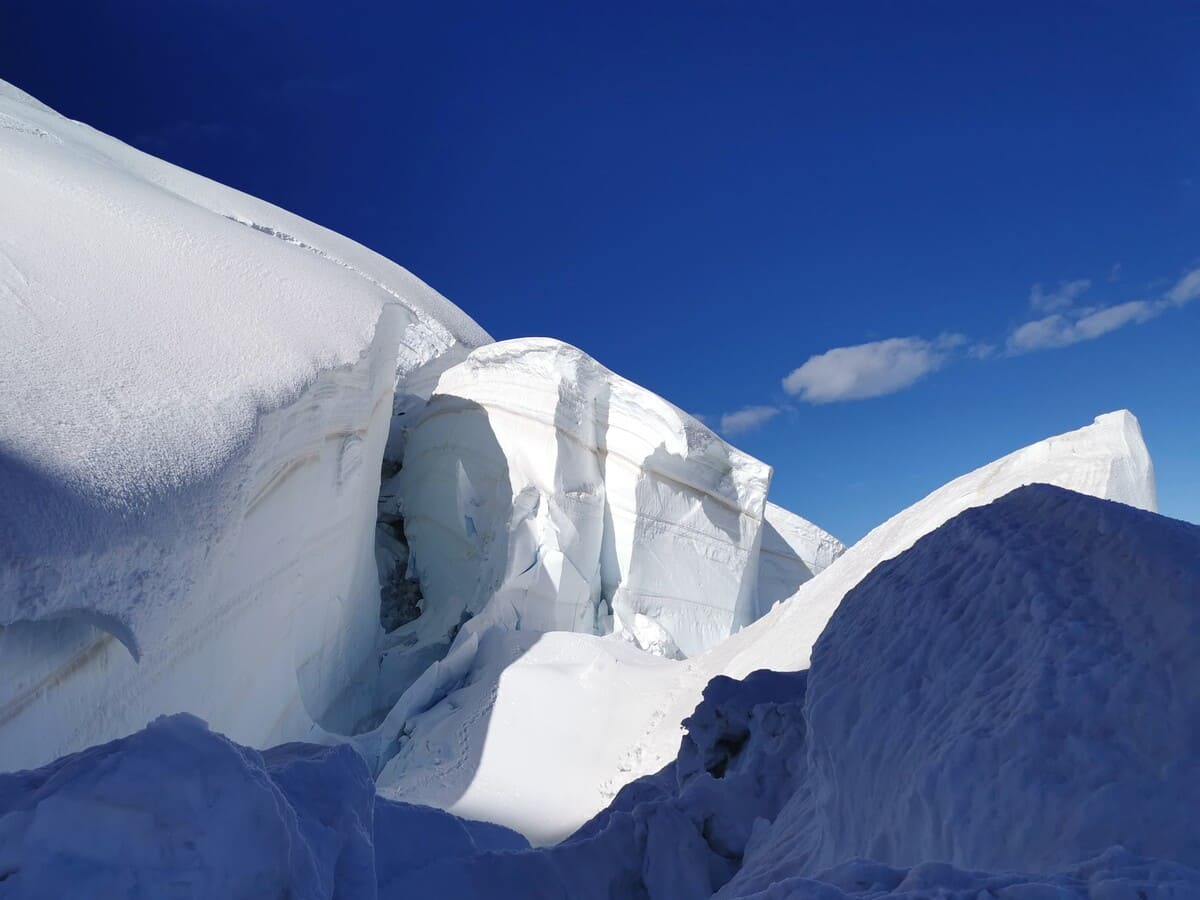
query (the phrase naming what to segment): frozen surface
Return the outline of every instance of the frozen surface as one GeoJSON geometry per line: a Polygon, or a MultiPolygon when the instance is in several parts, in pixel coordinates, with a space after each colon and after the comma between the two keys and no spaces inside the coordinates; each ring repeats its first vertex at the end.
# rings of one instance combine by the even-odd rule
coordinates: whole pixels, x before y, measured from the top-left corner
{"type": "Polygon", "coordinates": [[[433,398],[410,429],[399,483],[406,532],[431,618],[444,633],[488,604],[514,628],[539,631],[618,632],[663,655],[693,655],[715,645],[750,613],[770,468],[724,443],[705,427],[655,395],[619,377],[576,348],[549,339],[523,339],[484,346],[441,375],[433,398]]]}
{"type": "Polygon", "coordinates": [[[359,245],[270,205],[155,159],[49,110],[8,85],[0,84],[0,344],[6,367],[0,383],[0,769],[35,763],[133,730],[163,711],[192,710],[240,741],[261,745],[309,734],[315,721],[340,730],[371,705],[358,686],[379,638],[377,580],[372,547],[380,459],[392,428],[393,385],[489,339],[468,317],[407,272],[359,245]]]}

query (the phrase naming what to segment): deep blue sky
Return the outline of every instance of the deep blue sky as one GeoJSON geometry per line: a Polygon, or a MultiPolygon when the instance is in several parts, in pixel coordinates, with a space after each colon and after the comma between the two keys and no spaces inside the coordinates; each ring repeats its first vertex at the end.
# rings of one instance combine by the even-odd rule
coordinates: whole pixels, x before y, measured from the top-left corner
{"type": "Polygon", "coordinates": [[[1124,405],[1138,414],[1156,460],[1163,512],[1200,521],[1200,301],[1173,303],[1165,296],[1200,260],[1200,9],[1196,4],[934,3],[418,4],[179,2],[92,4],[7,0],[0,12],[0,75],[61,111],[137,146],[338,230],[400,262],[461,305],[498,338],[543,334],[563,338],[713,424],[744,406],[780,409],[768,422],[731,440],[776,466],[773,497],[849,541],[939,484],[1012,449],[1124,405]],[[941,366],[902,391],[867,399],[813,404],[784,391],[781,379],[817,353],[892,338],[915,338],[900,348],[909,364],[941,366]],[[1013,354],[1006,342],[1021,324],[1058,312],[1043,343],[1088,335],[1087,311],[1138,300],[1137,322],[1070,346],[1013,354]],[[1090,287],[1034,310],[1029,295],[1085,278],[1090,287]]]}

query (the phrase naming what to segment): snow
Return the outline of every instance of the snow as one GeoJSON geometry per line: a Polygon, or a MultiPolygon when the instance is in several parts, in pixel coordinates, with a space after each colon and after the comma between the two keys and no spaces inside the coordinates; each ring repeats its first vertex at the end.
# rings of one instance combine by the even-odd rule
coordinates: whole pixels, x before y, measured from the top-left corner
{"type": "MultiPolygon", "coordinates": [[[[663,770],[627,785],[606,809],[557,846],[530,848],[513,832],[373,795],[367,765],[350,748],[292,744],[259,753],[236,745],[186,715],[158,720],[143,732],[30,772],[0,776],[0,896],[158,896],[187,888],[188,895],[487,898],[640,896],[652,900],[873,897],[1108,898],[1200,897],[1200,839],[1191,825],[1200,769],[1200,527],[1056,487],[1036,483],[961,513],[870,574],[845,596],[812,652],[812,669],[710,681],[673,759],[663,770]]],[[[525,633],[492,629],[481,642],[480,658],[509,648],[525,633]]],[[[618,639],[559,632],[564,641],[604,642],[637,653],[618,639]]],[[[546,718],[544,709],[519,711],[513,730],[546,718]]],[[[588,750],[564,731],[552,736],[559,749],[588,750]]],[[[564,669],[563,686],[589,675],[564,669]]],[[[640,654],[656,668],[681,664],[640,654]]],[[[556,713],[571,698],[547,695],[556,713]]]]}
{"type": "Polygon", "coordinates": [[[520,850],[529,846],[518,835],[493,825],[462,820],[442,812],[378,799],[363,759],[347,745],[286,744],[261,752],[233,743],[190,715],[161,717],[133,735],[61,759],[41,769],[0,776],[0,896],[13,900],[70,897],[134,898],[163,897],[263,898],[373,900],[381,887],[419,879],[427,868],[489,852],[520,850]]]}
{"type": "Polygon", "coordinates": [[[51,111],[6,84],[0,92],[0,339],[6,363],[0,401],[0,768],[28,765],[134,730],[158,714],[186,708],[238,739],[258,745],[314,734],[314,720],[337,731],[372,705],[361,687],[380,635],[372,540],[380,458],[392,427],[393,384],[433,367],[441,354],[457,358],[489,337],[460,311],[398,266],[338,235],[264,203],[154,159],[51,111]]]}
{"type": "Polygon", "coordinates": [[[754,621],[766,614],[776,604],[791,597],[800,586],[830,566],[847,549],[841,542],[809,521],[768,501],[765,509],[763,531],[756,582],[756,600],[749,618],[754,621]]]}
{"type": "MultiPolygon", "coordinates": [[[[380,770],[379,787],[390,797],[435,805],[518,829],[539,844],[561,838],[603,809],[626,782],[662,769],[675,757],[681,734],[679,723],[695,709],[707,684],[718,675],[740,678],[762,667],[788,671],[808,668],[810,649],[845,594],[881,562],[895,556],[964,509],[985,504],[1020,485],[1040,481],[1154,507],[1153,471],[1135,419],[1126,412],[1103,415],[1090,426],[1034,444],[955,480],[877,528],[755,623],[734,634],[708,653],[683,661],[640,667],[626,666],[614,640],[582,634],[546,644],[557,665],[622,671],[612,690],[595,681],[546,678],[538,641],[515,639],[505,652],[477,657],[480,637],[493,627],[509,631],[512,621],[483,614],[463,625],[453,653],[423,674],[361,748],[380,770]],[[590,751],[564,754],[553,736],[575,735],[574,745],[590,751]]],[[[822,532],[795,525],[767,507],[767,515],[795,535],[800,555],[823,561],[815,550],[829,545],[822,532]]],[[[458,564],[470,571],[466,557],[458,564]]]]}
{"type": "Polygon", "coordinates": [[[580,350],[550,339],[523,339],[484,346],[441,375],[432,399],[409,429],[399,486],[406,533],[428,607],[442,635],[490,603],[517,627],[539,631],[621,632],[645,648],[655,641],[664,653],[692,655],[715,645],[730,633],[751,604],[770,468],[722,442],[708,429],[662,399],[607,370],[580,350]]]}

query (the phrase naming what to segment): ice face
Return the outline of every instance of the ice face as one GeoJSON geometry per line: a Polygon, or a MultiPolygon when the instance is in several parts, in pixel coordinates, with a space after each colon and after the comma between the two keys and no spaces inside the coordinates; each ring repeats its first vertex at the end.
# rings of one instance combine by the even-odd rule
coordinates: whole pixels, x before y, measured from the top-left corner
{"type": "Polygon", "coordinates": [[[409,430],[400,490],[409,540],[429,610],[448,628],[491,603],[505,611],[513,626],[538,631],[564,630],[600,634],[614,630],[667,655],[694,655],[716,644],[740,624],[752,604],[769,467],[728,446],[700,424],[666,402],[609,371],[577,349],[548,339],[523,339],[483,347],[442,375],[431,400],[409,430]]]}

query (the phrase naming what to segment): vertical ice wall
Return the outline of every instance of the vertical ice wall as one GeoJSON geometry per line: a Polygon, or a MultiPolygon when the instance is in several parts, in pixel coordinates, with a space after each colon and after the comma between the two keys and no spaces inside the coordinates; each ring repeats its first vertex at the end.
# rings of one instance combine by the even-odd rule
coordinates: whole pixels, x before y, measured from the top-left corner
{"type": "Polygon", "coordinates": [[[514,628],[602,633],[614,630],[663,655],[692,655],[711,647],[732,632],[740,612],[752,606],[769,467],[734,449],[668,402],[608,371],[578,349],[547,339],[522,339],[482,347],[442,375],[432,399],[410,430],[400,479],[405,528],[430,615],[444,632],[490,603],[514,628]]]}

